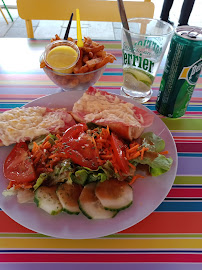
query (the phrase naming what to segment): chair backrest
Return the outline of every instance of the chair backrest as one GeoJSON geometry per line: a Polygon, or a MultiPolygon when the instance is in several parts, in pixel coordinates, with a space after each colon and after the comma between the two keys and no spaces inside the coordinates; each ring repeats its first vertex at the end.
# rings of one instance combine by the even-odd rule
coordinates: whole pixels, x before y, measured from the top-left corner
{"type": "MultiPolygon", "coordinates": [[[[17,5],[19,16],[26,21],[27,34],[30,39],[34,37],[32,25],[32,20],[68,20],[72,12],[75,12],[78,7],[80,11],[80,16],[82,21],[104,21],[119,22],[120,18],[117,1],[115,0],[17,0],[17,5]]],[[[124,1],[125,10],[128,18],[141,17],[149,18],[153,18],[154,10],[154,5],[151,0],[137,1],[132,1],[124,1]]]]}

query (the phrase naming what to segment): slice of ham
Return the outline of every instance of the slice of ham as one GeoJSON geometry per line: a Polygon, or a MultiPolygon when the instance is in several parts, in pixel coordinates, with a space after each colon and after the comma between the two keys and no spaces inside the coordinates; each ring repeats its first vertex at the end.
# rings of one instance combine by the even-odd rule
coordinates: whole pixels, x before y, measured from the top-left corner
{"type": "Polygon", "coordinates": [[[75,120],[73,118],[66,108],[50,108],[35,106],[37,107],[28,107],[16,108],[12,110],[7,111],[0,115],[0,146],[7,145],[28,140],[30,141],[41,135],[45,135],[50,133],[54,134],[59,133],[63,133],[68,128],[76,124],[75,120]]]}
{"type": "Polygon", "coordinates": [[[109,126],[111,130],[117,133],[121,137],[128,140],[132,140],[138,138],[146,127],[150,126],[152,124],[154,116],[150,113],[145,110],[135,106],[132,104],[124,101],[117,96],[97,89],[93,87],[89,87],[89,88],[83,95],[74,105],[72,111],[72,115],[76,121],[81,122],[91,122],[95,123],[99,125],[109,126]]]}

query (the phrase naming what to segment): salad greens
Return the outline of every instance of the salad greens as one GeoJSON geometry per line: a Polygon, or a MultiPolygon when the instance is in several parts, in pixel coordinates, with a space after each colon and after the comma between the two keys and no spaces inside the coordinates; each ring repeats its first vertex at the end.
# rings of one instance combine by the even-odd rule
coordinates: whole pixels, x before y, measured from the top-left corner
{"type": "Polygon", "coordinates": [[[138,165],[136,164],[142,164],[149,165],[149,170],[151,175],[154,176],[158,176],[170,170],[173,160],[171,157],[168,158],[161,154],[160,152],[164,150],[165,146],[165,143],[163,139],[156,135],[152,132],[148,132],[143,134],[139,137],[142,139],[142,144],[143,146],[148,148],[149,149],[145,154],[143,158],[138,157],[135,159],[131,160],[131,163],[136,166],[138,165]]]}
{"type": "Polygon", "coordinates": [[[65,160],[59,164],[55,166],[54,171],[50,173],[41,173],[38,178],[35,185],[34,186],[34,191],[46,181],[48,185],[55,185],[58,183],[66,182],[66,181],[70,183],[75,182],[73,183],[79,184],[83,186],[89,183],[94,182],[103,182],[108,179],[112,178],[115,175],[114,172],[112,164],[108,161],[102,166],[99,166],[97,170],[92,170],[86,167],[75,166],[71,164],[70,160],[65,160]]]}
{"type": "Polygon", "coordinates": [[[48,176],[48,174],[46,173],[41,173],[37,180],[35,185],[33,187],[35,191],[39,186],[41,186],[45,180],[47,180],[48,176]]]}
{"type": "Polygon", "coordinates": [[[81,212],[89,218],[97,219],[110,218],[115,216],[122,210],[130,206],[133,202],[133,193],[132,184],[139,178],[144,178],[144,170],[148,174],[155,177],[165,173],[170,170],[173,162],[172,157],[166,157],[169,151],[164,151],[165,143],[163,139],[151,132],[144,133],[137,139],[131,142],[125,141],[120,138],[107,127],[98,126],[91,123],[87,125],[83,123],[79,123],[69,128],[62,136],[58,134],[54,135],[41,136],[28,144],[25,142],[17,144],[17,149],[12,153],[8,160],[15,160],[16,153],[20,153],[19,171],[22,171],[21,166],[24,156],[24,168],[29,169],[27,176],[27,183],[20,183],[10,182],[10,188],[8,192],[4,192],[4,197],[13,194],[12,188],[18,188],[17,196],[19,202],[33,201],[43,210],[52,215],[58,214],[62,211],[72,214],[78,214],[81,212]]]}
{"type": "MultiPolygon", "coordinates": [[[[40,136],[36,139],[32,141],[28,144],[28,147],[30,151],[33,149],[33,144],[34,142],[38,144],[39,145],[41,145],[45,140],[47,136],[48,135],[42,135],[40,136]]],[[[54,141],[58,139],[57,138],[54,134],[48,134],[49,138],[49,140],[48,140],[51,144],[52,145],[56,142],[54,141]]]]}
{"type": "Polygon", "coordinates": [[[163,151],[165,147],[165,143],[163,139],[156,135],[152,132],[146,132],[148,133],[143,133],[140,137],[142,140],[142,145],[149,148],[149,150],[155,152],[159,152],[163,151]]]}
{"type": "MultiPolygon", "coordinates": [[[[95,170],[77,165],[73,164],[69,158],[58,163],[54,168],[54,171],[50,173],[41,173],[38,178],[34,186],[34,190],[35,190],[44,183],[48,183],[50,186],[65,182],[74,183],[84,186],[87,184],[94,182],[103,182],[113,177],[119,179],[120,179],[120,175],[114,171],[113,164],[108,160],[101,166],[100,166],[95,170]]],[[[170,170],[173,160],[169,156],[168,158],[164,155],[160,153],[164,150],[165,146],[164,140],[152,132],[148,132],[142,134],[139,139],[141,140],[141,147],[146,147],[148,150],[144,155],[142,159],[139,155],[137,158],[130,160],[130,163],[135,166],[139,164],[148,165],[151,176],[158,176],[170,170]]],[[[54,135],[51,135],[49,140],[52,144],[57,139],[54,135]]],[[[42,140],[38,140],[37,143],[41,144],[44,140],[44,137],[42,140]]],[[[130,174],[129,179],[133,178],[130,174]]]]}

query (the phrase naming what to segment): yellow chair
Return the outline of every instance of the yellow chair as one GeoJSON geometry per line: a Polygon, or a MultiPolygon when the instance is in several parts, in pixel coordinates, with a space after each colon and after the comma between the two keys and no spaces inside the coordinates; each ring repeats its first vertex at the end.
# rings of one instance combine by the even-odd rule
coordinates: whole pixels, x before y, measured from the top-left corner
{"type": "MultiPolygon", "coordinates": [[[[28,38],[34,38],[34,36],[32,24],[32,20],[68,20],[72,12],[74,13],[78,7],[81,15],[81,21],[100,21],[117,22],[121,21],[119,13],[117,1],[115,0],[17,0],[17,4],[18,12],[20,17],[25,20],[28,38]]],[[[125,10],[128,18],[138,17],[153,18],[154,10],[154,4],[149,0],[145,0],[141,2],[139,1],[124,1],[125,10]]]]}

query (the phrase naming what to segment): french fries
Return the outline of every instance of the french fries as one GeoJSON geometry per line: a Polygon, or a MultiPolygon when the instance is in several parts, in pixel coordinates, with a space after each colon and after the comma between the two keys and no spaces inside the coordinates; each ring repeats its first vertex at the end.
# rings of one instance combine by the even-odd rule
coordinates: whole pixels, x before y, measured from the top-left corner
{"type": "MultiPolygon", "coordinates": [[[[80,84],[95,83],[99,77],[99,73],[89,73],[89,72],[97,70],[104,66],[108,63],[113,63],[116,58],[115,56],[105,51],[104,50],[104,46],[94,41],[88,37],[84,37],[84,43],[83,47],[79,47],[80,52],[80,56],[73,70],[72,74],[66,75],[53,74],[50,67],[46,65],[45,61],[42,60],[40,64],[40,68],[46,67],[45,71],[48,76],[58,85],[64,88],[64,86],[67,88],[77,88],[80,84]]],[[[51,42],[57,41],[62,39],[56,34],[54,38],[51,39],[51,42]]],[[[76,44],[78,43],[69,36],[68,40],[76,44]]]]}
{"type": "Polygon", "coordinates": [[[84,45],[80,50],[81,53],[80,58],[75,67],[73,71],[73,73],[84,73],[92,71],[97,69],[105,65],[109,62],[113,63],[114,60],[116,60],[115,56],[104,51],[104,45],[100,45],[99,43],[93,41],[88,37],[84,37],[84,45]],[[81,65],[82,62],[82,67],[81,65]]]}
{"type": "MultiPolygon", "coordinates": [[[[104,51],[104,45],[100,45],[100,44],[94,41],[92,41],[92,39],[88,37],[84,37],[84,46],[79,48],[80,50],[80,57],[78,61],[73,70],[73,73],[77,74],[80,73],[84,73],[98,69],[110,62],[111,63],[113,63],[115,59],[116,60],[115,56],[111,54],[104,51]]],[[[55,38],[51,38],[51,42],[58,41],[56,40],[61,40],[59,36],[56,33],[55,38]]],[[[43,60],[40,64],[41,69],[42,67],[43,69],[46,65],[44,61],[43,60]]],[[[74,41],[70,36],[68,40],[76,43],[78,42],[74,41]]]]}

